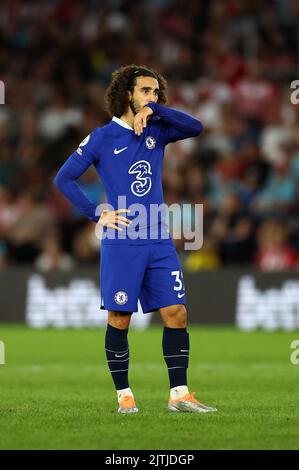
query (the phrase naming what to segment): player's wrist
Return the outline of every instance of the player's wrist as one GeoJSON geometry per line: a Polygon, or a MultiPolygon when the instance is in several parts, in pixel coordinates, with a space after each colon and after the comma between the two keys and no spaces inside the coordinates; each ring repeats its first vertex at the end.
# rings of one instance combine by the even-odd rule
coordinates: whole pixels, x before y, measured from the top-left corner
{"type": "Polygon", "coordinates": [[[155,103],[153,102],[149,102],[151,103],[147,103],[144,107],[145,108],[147,108],[151,110],[151,114],[154,114],[155,110],[155,103]]]}
{"type": "Polygon", "coordinates": [[[96,223],[99,221],[102,215],[102,213],[100,214],[98,214],[91,217],[90,220],[96,223]]]}

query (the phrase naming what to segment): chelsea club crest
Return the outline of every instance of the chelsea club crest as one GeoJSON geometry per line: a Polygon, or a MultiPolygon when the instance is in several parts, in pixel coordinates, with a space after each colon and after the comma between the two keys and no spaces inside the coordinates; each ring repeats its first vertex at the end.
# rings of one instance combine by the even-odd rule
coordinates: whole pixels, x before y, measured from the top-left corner
{"type": "Polygon", "coordinates": [[[151,150],[152,149],[154,149],[156,145],[156,141],[154,137],[150,136],[149,135],[146,139],[146,147],[151,150]]]}
{"type": "Polygon", "coordinates": [[[128,299],[128,294],[124,291],[119,291],[115,294],[114,298],[115,302],[119,305],[123,305],[127,303],[128,299]]]}

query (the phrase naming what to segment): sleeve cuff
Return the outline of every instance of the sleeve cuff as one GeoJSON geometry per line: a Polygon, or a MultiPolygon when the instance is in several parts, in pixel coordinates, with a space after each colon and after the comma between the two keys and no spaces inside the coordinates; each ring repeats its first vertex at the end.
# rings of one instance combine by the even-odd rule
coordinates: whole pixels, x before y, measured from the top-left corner
{"type": "Polygon", "coordinates": [[[144,106],[147,107],[148,107],[152,109],[153,113],[153,114],[157,114],[157,103],[151,102],[146,105],[144,106]]]}

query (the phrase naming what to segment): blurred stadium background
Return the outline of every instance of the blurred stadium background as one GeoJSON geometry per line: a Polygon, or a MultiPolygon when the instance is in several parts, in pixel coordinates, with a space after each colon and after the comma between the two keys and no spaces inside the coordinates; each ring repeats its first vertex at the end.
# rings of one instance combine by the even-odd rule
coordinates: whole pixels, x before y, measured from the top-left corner
{"type": "MultiPolygon", "coordinates": [[[[298,353],[290,363],[291,344],[299,333],[299,106],[291,103],[291,82],[299,77],[299,3],[295,0],[182,0],[45,0],[41,1],[1,0],[0,5],[0,80],[5,84],[5,104],[0,104],[0,340],[7,364],[1,367],[0,408],[0,448],[192,449],[209,448],[298,448],[299,411],[296,390],[298,386],[298,353]],[[197,116],[205,124],[202,136],[170,145],[166,150],[163,179],[166,203],[195,203],[204,205],[204,244],[200,251],[184,251],[184,240],[176,242],[185,277],[192,344],[191,371],[192,389],[198,390],[200,399],[218,407],[221,412],[207,420],[192,417],[168,416],[165,411],[168,384],[161,351],[161,329],[147,324],[158,322],[158,315],[134,315],[136,330],[131,333],[133,384],[144,411],[132,421],[122,422],[123,439],[119,442],[119,421],[103,349],[104,329],[57,329],[105,326],[106,317],[99,310],[99,242],[94,234],[95,225],[76,211],[52,184],[56,171],[92,129],[110,120],[103,110],[103,96],[114,69],[128,63],[145,64],[165,74],[169,85],[169,105],[197,116]],[[174,424],[181,433],[173,433],[174,424]],[[27,327],[47,328],[37,331],[27,327]]],[[[86,195],[97,204],[105,201],[103,187],[92,168],[79,181],[86,195]]]]}
{"type": "MultiPolygon", "coordinates": [[[[201,282],[206,282],[206,307],[214,290],[220,291],[219,305],[230,305],[221,313],[217,305],[209,309],[208,318],[202,317],[193,299],[191,316],[198,320],[228,323],[238,316],[238,298],[247,298],[240,307],[242,312],[258,303],[257,297],[269,306],[263,313],[272,316],[267,324],[292,328],[299,325],[298,309],[299,227],[298,195],[299,169],[299,107],[291,103],[291,83],[299,73],[299,3],[294,0],[219,0],[182,2],[169,0],[111,0],[26,2],[17,0],[0,2],[0,77],[5,86],[5,104],[0,106],[0,272],[2,300],[0,320],[21,320],[32,283],[47,282],[49,273],[64,273],[65,284],[80,279],[82,267],[98,280],[99,243],[94,234],[94,225],[75,210],[53,185],[53,179],[59,167],[93,128],[110,120],[103,109],[103,94],[114,69],[128,63],[145,64],[165,74],[169,84],[169,105],[197,116],[203,123],[206,131],[199,137],[167,146],[163,178],[166,203],[195,203],[204,205],[204,243],[201,251],[184,252],[184,240],[175,240],[185,274],[189,274],[189,298],[199,295],[201,282]],[[235,272],[235,282],[231,282],[229,294],[225,282],[228,271],[235,272]],[[31,279],[23,276],[24,268],[45,277],[31,279]],[[12,295],[13,287],[23,283],[24,287],[18,299],[12,295]],[[286,302],[291,304],[288,319],[281,310],[286,302]],[[255,272],[266,273],[257,278],[255,272]],[[240,278],[248,272],[252,277],[240,278]]],[[[81,187],[91,200],[98,203],[105,202],[104,188],[91,168],[80,180],[81,187]]]]}

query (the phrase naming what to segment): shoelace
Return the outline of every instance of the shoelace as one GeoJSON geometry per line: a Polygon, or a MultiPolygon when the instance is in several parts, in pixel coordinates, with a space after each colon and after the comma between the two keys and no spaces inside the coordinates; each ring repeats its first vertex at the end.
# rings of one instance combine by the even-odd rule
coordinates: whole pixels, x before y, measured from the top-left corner
{"type": "Polygon", "coordinates": [[[207,405],[205,405],[199,401],[195,398],[195,392],[191,392],[187,397],[187,401],[191,401],[193,403],[198,404],[205,407],[207,405]]]}

